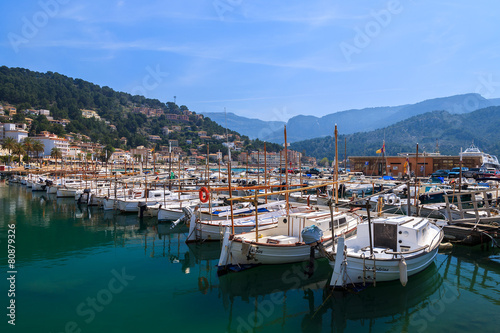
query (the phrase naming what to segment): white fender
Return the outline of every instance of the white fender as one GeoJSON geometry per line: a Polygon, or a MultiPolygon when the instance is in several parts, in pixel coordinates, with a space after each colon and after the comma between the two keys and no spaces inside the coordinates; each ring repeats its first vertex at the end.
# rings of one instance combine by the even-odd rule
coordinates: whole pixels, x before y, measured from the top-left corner
{"type": "Polygon", "coordinates": [[[222,267],[228,265],[230,242],[229,238],[230,234],[230,227],[225,225],[224,230],[223,242],[222,244],[221,253],[218,264],[218,267],[222,267]]]}
{"type": "Polygon", "coordinates": [[[196,215],[197,214],[193,213],[190,220],[190,223],[188,237],[186,240],[187,241],[195,241],[196,239],[196,234],[195,236],[196,228],[196,215]]]}
{"type": "Polygon", "coordinates": [[[334,268],[331,280],[330,279],[330,284],[333,288],[344,287],[344,281],[343,277],[344,273],[344,269],[343,262],[345,258],[344,253],[344,236],[339,236],[337,240],[336,254],[334,264],[334,268]]]}
{"type": "Polygon", "coordinates": [[[403,286],[407,286],[406,285],[408,281],[407,269],[407,265],[404,258],[403,257],[399,263],[400,281],[403,286]]]}

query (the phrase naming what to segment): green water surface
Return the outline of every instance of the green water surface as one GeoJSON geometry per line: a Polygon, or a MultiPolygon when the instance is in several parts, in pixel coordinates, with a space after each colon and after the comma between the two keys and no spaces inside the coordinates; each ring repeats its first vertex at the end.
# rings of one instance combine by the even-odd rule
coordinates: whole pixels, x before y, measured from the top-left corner
{"type": "Polygon", "coordinates": [[[0,183],[0,269],[3,277],[0,289],[2,296],[2,332],[293,332],[500,332],[500,257],[496,251],[477,248],[456,247],[451,251],[438,255],[435,263],[423,272],[410,278],[405,288],[399,282],[383,283],[358,293],[333,293],[326,287],[332,270],[325,259],[317,262],[315,274],[307,279],[302,264],[262,267],[218,277],[216,267],[220,251],[219,242],[197,245],[185,244],[187,227],[171,229],[169,224],[157,225],[155,219],[139,220],[136,215],[121,215],[114,212],[105,212],[95,207],[79,206],[71,199],[58,199],[54,196],[31,191],[23,186],[0,183]],[[15,224],[16,277],[15,297],[9,297],[7,234],[11,224],[15,224]],[[15,326],[8,324],[9,299],[16,299],[15,326]]]}

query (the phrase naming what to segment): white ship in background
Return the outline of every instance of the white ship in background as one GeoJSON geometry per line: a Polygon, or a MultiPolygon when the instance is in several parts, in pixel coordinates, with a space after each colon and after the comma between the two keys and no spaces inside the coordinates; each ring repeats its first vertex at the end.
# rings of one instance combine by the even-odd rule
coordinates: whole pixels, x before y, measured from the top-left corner
{"type": "Polygon", "coordinates": [[[477,147],[473,144],[471,146],[461,153],[462,158],[463,157],[481,157],[481,161],[482,163],[481,167],[484,168],[493,168],[499,170],[500,170],[500,164],[497,157],[493,155],[487,154],[483,152],[477,147]]]}

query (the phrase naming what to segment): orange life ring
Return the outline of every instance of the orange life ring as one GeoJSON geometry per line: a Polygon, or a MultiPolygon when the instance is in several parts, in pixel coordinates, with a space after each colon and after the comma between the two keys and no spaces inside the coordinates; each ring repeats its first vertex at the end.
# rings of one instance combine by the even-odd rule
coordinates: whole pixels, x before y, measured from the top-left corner
{"type": "Polygon", "coordinates": [[[204,203],[208,202],[209,198],[209,192],[207,188],[205,187],[201,187],[199,191],[199,198],[202,203],[204,203]]]}

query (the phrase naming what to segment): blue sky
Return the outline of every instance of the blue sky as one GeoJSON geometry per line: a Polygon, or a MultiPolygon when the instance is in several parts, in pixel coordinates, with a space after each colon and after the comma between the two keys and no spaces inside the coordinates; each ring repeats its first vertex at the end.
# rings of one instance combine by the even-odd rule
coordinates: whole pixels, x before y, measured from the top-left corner
{"type": "Polygon", "coordinates": [[[37,71],[52,71],[130,93],[137,93],[166,102],[177,96],[176,102],[198,112],[214,112],[226,110],[248,117],[284,121],[297,114],[323,115],[347,109],[413,103],[432,98],[472,92],[477,92],[488,98],[500,98],[500,18],[500,1],[436,1],[416,0],[372,1],[292,0],[271,2],[258,0],[199,0],[165,1],[26,0],[0,2],[1,65],[26,68],[37,71]]]}

